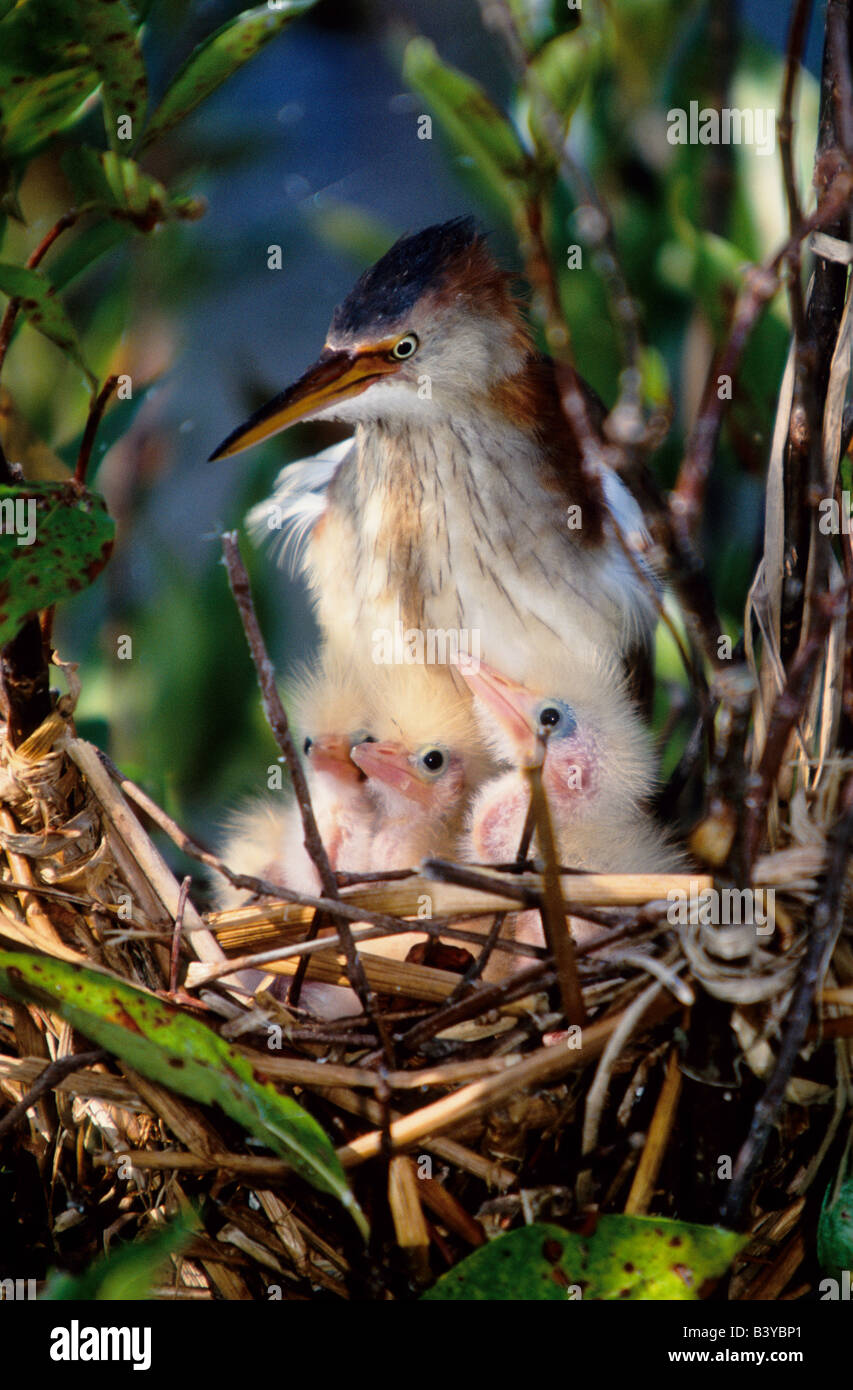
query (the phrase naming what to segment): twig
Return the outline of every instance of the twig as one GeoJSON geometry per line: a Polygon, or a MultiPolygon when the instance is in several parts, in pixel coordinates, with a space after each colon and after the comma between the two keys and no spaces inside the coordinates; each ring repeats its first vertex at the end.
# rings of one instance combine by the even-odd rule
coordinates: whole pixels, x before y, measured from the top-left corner
{"type": "Polygon", "coordinates": [[[260,687],[265,717],[287,765],[302,820],[306,849],[318,874],[325,897],[337,898],[337,883],[318,829],[304,772],[290,732],[288,720],[277,690],[274,670],[268,654],[256,615],[248,577],[240,555],[236,531],[222,534],[223,558],[230,586],[241,620],[260,687]]]}
{"type": "Polygon", "coordinates": [[[16,1126],[44,1093],[50,1090],[59,1082],[77,1070],[92,1066],[96,1063],[105,1060],[108,1054],[104,1049],[98,1049],[59,1058],[48,1064],[28,1092],[0,1120],[0,1140],[16,1126]]]}
{"type": "Polygon", "coordinates": [[[612,221],[604,204],[585,171],[572,156],[566,140],[565,123],[528,59],[512,10],[506,0],[481,0],[485,24],[497,24],[506,44],[517,78],[525,84],[536,107],[537,116],[550,148],[584,218],[583,233],[590,245],[611,303],[612,317],[621,339],[623,357],[630,369],[623,373],[619,407],[623,416],[631,415],[642,426],[639,360],[642,339],[639,312],[629,290],[616,252],[612,221]]]}
{"type": "Polygon", "coordinates": [[[643,1215],[647,1213],[654,1195],[654,1191],[675,1121],[682,1082],[677,1049],[673,1048],[670,1055],[663,1082],[644,1146],[624,1208],[626,1215],[643,1215]]]}
{"type": "MultiPolygon", "coordinates": [[[[326,898],[338,898],[337,882],[319,833],[304,772],[291,735],[286,714],[278,694],[273,667],[268,655],[254,609],[248,577],[240,555],[236,532],[222,534],[223,556],[230,587],[239,612],[260,686],[265,715],[287,765],[303,825],[305,847],[317,871],[326,898]]],[[[339,917],[339,926],[350,982],[364,1009],[376,1026],[378,1036],[388,1045],[385,1033],[345,918],[339,917]]],[[[394,1061],[389,1052],[388,1065],[394,1061]]]]}
{"type": "Polygon", "coordinates": [[[169,991],[173,995],[177,989],[177,978],[180,959],[181,943],[186,905],[192,878],[188,875],[183,878],[180,887],[178,901],[175,916],[175,924],[171,952],[169,991]]]}
{"type": "MultiPolygon", "coordinates": [[[[231,958],[226,963],[214,965],[209,968],[195,967],[192,988],[198,988],[234,970],[245,970],[295,958],[304,959],[316,954],[333,952],[342,947],[342,939],[335,933],[316,939],[307,938],[293,944],[276,946],[266,950],[231,958]]],[[[409,934],[414,930],[437,939],[446,935],[452,939],[480,946],[484,939],[483,933],[468,931],[444,921],[383,918],[382,914],[372,914],[365,911],[351,909],[350,921],[373,923],[353,931],[353,938],[358,944],[392,936],[409,934]]],[[[536,946],[510,941],[498,941],[495,949],[513,955],[538,958],[545,953],[536,946]]]]}
{"type": "MultiPolygon", "coordinates": [[[[728,376],[734,381],[742,354],[761,311],[777,291],[778,277],[766,268],[752,266],[746,271],[743,284],[737,297],[726,341],[710,367],[700,406],[670,499],[670,514],[676,540],[686,556],[690,554],[712,466],[726,401],[720,395],[718,384],[720,376],[728,376]]],[[[720,656],[714,651],[714,665],[718,663],[720,656]]]]}
{"type": "MultiPolygon", "coordinates": [[[[812,6],[812,0],[796,0],[789,30],[783,91],[782,108],[777,124],[780,154],[790,227],[792,231],[802,223],[802,213],[793,164],[793,106],[812,6]]],[[[795,339],[803,339],[805,327],[805,310],[801,279],[801,243],[797,242],[788,259],[789,300],[795,339]]]]}
{"type": "Polygon", "coordinates": [[[109,400],[119,380],[118,375],[111,375],[106,380],[103,386],[93,400],[88,414],[85,428],[78,455],[73,481],[81,488],[85,485],[87,471],[98,428],[109,400]]]}
{"type": "MultiPolygon", "coordinates": [[[[584,1027],[582,1048],[545,1047],[538,1050],[501,1075],[476,1082],[391,1124],[389,1137],[395,1150],[407,1148],[429,1136],[431,1140],[450,1129],[473,1120],[508,1097],[535,1085],[556,1081],[568,1072],[580,1069],[599,1056],[616,1030],[624,1025],[627,1011],[584,1027]]],[[[381,1153],[382,1135],[377,1131],[355,1140],[338,1152],[345,1167],[353,1167],[381,1153]]],[[[678,1005],[666,995],[656,1009],[654,1022],[668,1016],[678,1005]]],[[[662,988],[656,983],[653,988],[659,992],[662,988]]]]}
{"type": "Polygon", "coordinates": [[[823,890],[813,912],[810,938],[797,981],[780,1048],[773,1071],[755,1108],[749,1131],[736,1159],[730,1188],[721,1209],[721,1223],[735,1227],[741,1223],[752,1182],[782,1103],[800,1049],[805,1039],[817,992],[827,968],[843,922],[846,868],[853,844],[853,781],[847,780],[843,802],[847,808],[828,836],[827,865],[823,890]]]}
{"type": "Polygon", "coordinates": [[[500,936],[507,914],[498,912],[495,916],[485,941],[477,955],[461,977],[459,983],[448,998],[448,1004],[454,1003],[466,994],[470,986],[474,985],[482,976],[494,950],[498,947],[500,936]]]}
{"type": "Polygon", "coordinates": [[[826,21],[828,44],[832,57],[832,86],[830,95],[832,103],[833,125],[841,149],[848,160],[853,160],[853,82],[851,78],[851,64],[853,57],[850,52],[851,32],[851,17],[849,0],[828,0],[826,21]]]}
{"type": "MultiPolygon", "coordinates": [[[[494,951],[498,946],[501,933],[507,914],[498,912],[494,919],[485,943],[470,967],[463,975],[459,984],[449,997],[447,1005],[452,1005],[467,992],[468,988],[480,979],[494,951]]],[[[531,797],[527,810],[517,853],[517,860],[520,865],[526,861],[533,835],[535,819],[534,803],[531,797]]]]}
{"type": "Polygon", "coordinates": [[[563,1011],[569,1025],[586,1023],[586,1012],[579,980],[573,940],[568,928],[566,907],[563,900],[551,817],[542,781],[542,770],[540,764],[524,769],[530,788],[535,820],[537,840],[543,859],[543,888],[540,914],[546,939],[556,967],[563,1011]]]}
{"type": "Polygon", "coordinates": [[[829,594],[820,595],[815,606],[811,633],[792,663],[785,686],[776,699],[770,716],[765,744],[757,771],[747,783],[743,837],[743,881],[749,882],[764,826],[766,807],[780,767],[791,732],[802,716],[819,657],[823,651],[827,632],[847,597],[847,585],[829,594]]]}
{"type": "Polygon", "coordinates": [[[405,1032],[399,1040],[400,1045],[410,1051],[416,1050],[429,1040],[447,1028],[505,1005],[530,993],[533,988],[538,991],[548,989],[557,980],[554,972],[548,970],[544,964],[527,967],[498,984],[475,991],[452,1005],[445,1004],[405,1032]]]}
{"type": "MultiPolygon", "coordinates": [[[[805,322],[795,306],[795,380],[784,474],[784,544],[789,563],[782,582],[781,655],[785,663],[802,644],[812,597],[826,586],[832,543],[817,528],[817,508],[822,480],[822,426],[830,370],[847,290],[847,267],[817,253],[805,322]]],[[[850,99],[850,7],[846,0],[829,0],[826,12],[819,123],[814,179],[817,190],[817,216],[824,230],[842,241],[849,235],[851,182],[850,147],[850,115],[843,102],[850,99]],[[839,203],[838,191],[846,192],[839,203]]]]}
{"type": "MultiPolygon", "coordinates": [[[[624,1047],[646,1012],[657,1000],[664,987],[656,981],[638,995],[616,1019],[606,1020],[614,1025],[609,1032],[594,1078],[586,1097],[581,1147],[582,1155],[588,1156],[595,1148],[604,1107],[613,1069],[624,1047]]],[[[585,1203],[592,1199],[592,1175],[588,1168],[580,1172],[578,1178],[578,1198],[585,1203]]],[[[592,1029],[586,1029],[587,1036],[592,1029]]]]}

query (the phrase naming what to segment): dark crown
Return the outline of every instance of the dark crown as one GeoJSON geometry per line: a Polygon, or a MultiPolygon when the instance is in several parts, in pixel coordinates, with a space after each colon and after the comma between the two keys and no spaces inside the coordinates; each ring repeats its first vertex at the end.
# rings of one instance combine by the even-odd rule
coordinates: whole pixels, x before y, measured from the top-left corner
{"type": "Polygon", "coordinates": [[[362,274],[352,291],[334,312],[330,331],[334,334],[352,334],[368,326],[397,321],[409,312],[427,289],[436,288],[456,259],[483,239],[483,235],[474,218],[466,216],[428,227],[416,233],[399,239],[380,260],[362,274]]]}

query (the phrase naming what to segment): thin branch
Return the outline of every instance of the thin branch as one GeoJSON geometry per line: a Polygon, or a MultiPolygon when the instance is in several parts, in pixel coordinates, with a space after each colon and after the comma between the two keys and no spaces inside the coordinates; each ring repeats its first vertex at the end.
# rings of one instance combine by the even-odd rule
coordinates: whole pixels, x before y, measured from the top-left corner
{"type": "Polygon", "coordinates": [[[74,476],[75,483],[82,488],[85,484],[87,470],[98,429],[109,399],[116,387],[119,379],[117,375],[111,375],[106,380],[102,388],[93,401],[88,414],[85,428],[78,455],[74,476]]]}
{"type": "Polygon", "coordinates": [[[337,883],[318,829],[304,772],[290,732],[288,720],[277,690],[274,670],[268,654],[255,612],[248,576],[240,555],[236,532],[222,534],[223,556],[229,583],[242,623],[261,691],[264,712],[271,731],[284,757],[292,783],[303,826],[305,847],[317,872],[325,896],[332,899],[338,896],[337,883]]]}
{"type": "MultiPolygon", "coordinates": [[[[236,532],[222,534],[223,556],[230,587],[239,612],[260,686],[265,715],[289,770],[303,826],[305,847],[317,871],[326,898],[338,898],[337,882],[317,827],[306,778],[291,735],[286,714],[277,690],[274,670],[266,649],[253,604],[248,576],[240,555],[236,532]]],[[[386,1049],[388,1065],[393,1065],[390,1045],[346,920],[340,917],[339,928],[350,982],[386,1049]]]]}
{"type": "MultiPolygon", "coordinates": [[[[296,958],[302,963],[315,954],[333,952],[342,947],[341,935],[334,934],[318,939],[311,937],[289,945],[281,945],[238,957],[230,957],[226,962],[195,966],[192,987],[196,989],[233,972],[259,967],[275,962],[296,958]]],[[[437,940],[444,936],[480,947],[484,939],[483,934],[469,931],[443,920],[417,920],[388,918],[380,925],[381,914],[372,914],[363,909],[353,913],[350,920],[370,923],[363,927],[357,927],[351,934],[358,944],[409,933],[414,930],[437,940]]],[[[499,940],[494,949],[516,956],[540,958],[544,953],[544,949],[525,943],[499,940]]]]}
{"type": "Polygon", "coordinates": [[[183,879],[180,886],[177,906],[175,914],[175,924],[171,952],[169,987],[169,993],[174,994],[177,990],[177,979],[181,950],[181,945],[186,905],[191,884],[191,876],[187,875],[183,879]]]}
{"type": "Polygon", "coordinates": [[[589,244],[611,305],[611,315],[621,340],[622,355],[629,368],[622,373],[620,397],[616,413],[622,422],[632,421],[632,442],[639,442],[644,431],[640,397],[641,379],[639,364],[642,341],[639,311],[629,290],[619,262],[611,216],[584,169],[574,158],[567,143],[565,123],[529,60],[510,5],[504,0],[481,0],[484,22],[499,29],[505,42],[516,77],[527,89],[535,106],[537,118],[566,183],[573,195],[582,224],[582,235],[589,244]]]}
{"type": "MultiPolygon", "coordinates": [[[[813,596],[826,587],[832,543],[817,527],[817,509],[823,481],[822,435],[823,419],[831,365],[847,291],[847,267],[816,252],[811,291],[804,324],[795,306],[795,367],[794,390],[784,471],[784,538],[786,565],[782,591],[781,654],[786,663],[803,641],[813,596]]],[[[850,0],[829,0],[826,15],[818,137],[813,181],[817,191],[817,213],[823,231],[843,241],[849,236],[851,191],[850,132],[851,116],[843,99],[850,100],[850,0]],[[846,193],[839,203],[838,192],[846,193]]]]}
{"type": "Polygon", "coordinates": [[[100,1048],[86,1052],[58,1058],[47,1065],[31,1088],[0,1120],[0,1140],[23,1120],[27,1113],[46,1092],[51,1090],[62,1080],[74,1072],[93,1065],[106,1059],[109,1054],[103,1049],[100,1048]]]}
{"type": "Polygon", "coordinates": [[[410,1052],[416,1050],[445,1029],[495,1009],[530,994],[532,990],[544,991],[556,984],[556,974],[542,963],[524,968],[498,984],[482,988],[451,1005],[446,1003],[412,1027],[398,1039],[400,1045],[410,1052]]]}
{"type": "MultiPolygon", "coordinates": [[[[781,113],[777,122],[780,154],[790,229],[795,230],[803,220],[793,161],[793,138],[794,128],[793,107],[812,7],[812,0],[796,0],[789,31],[781,113]]],[[[804,336],[805,322],[805,309],[801,279],[801,243],[797,242],[788,260],[788,281],[790,309],[795,338],[800,339],[804,336]]]]}
{"type": "Polygon", "coordinates": [[[791,733],[803,715],[818,661],[823,652],[827,634],[833,621],[842,610],[848,596],[848,587],[844,586],[830,594],[819,595],[815,606],[812,630],[791,665],[785,686],[776,699],[770,716],[765,744],[757,771],[747,784],[743,837],[743,881],[749,883],[765,822],[766,809],[791,733]]]}
{"type": "Polygon", "coordinates": [[[556,967],[563,1011],[569,1025],[585,1024],[586,1012],[579,980],[573,939],[568,927],[566,906],[563,899],[551,816],[542,781],[542,770],[540,764],[523,770],[529,784],[535,819],[537,840],[543,860],[543,885],[540,915],[546,939],[556,967]]]}

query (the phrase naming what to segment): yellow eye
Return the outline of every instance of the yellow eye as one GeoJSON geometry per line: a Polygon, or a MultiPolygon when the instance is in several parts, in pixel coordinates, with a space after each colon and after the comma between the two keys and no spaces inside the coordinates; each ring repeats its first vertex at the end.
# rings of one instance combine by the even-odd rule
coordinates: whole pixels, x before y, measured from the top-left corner
{"type": "Polygon", "coordinates": [[[411,333],[400,339],[397,343],[391,350],[390,355],[393,359],[401,361],[405,360],[414,355],[419,345],[419,340],[415,334],[411,333]]]}

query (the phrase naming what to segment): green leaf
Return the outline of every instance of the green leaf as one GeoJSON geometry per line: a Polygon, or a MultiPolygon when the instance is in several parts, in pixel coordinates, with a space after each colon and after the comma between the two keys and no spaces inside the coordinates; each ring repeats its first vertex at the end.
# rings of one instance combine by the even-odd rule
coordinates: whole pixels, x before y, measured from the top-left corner
{"type": "Polygon", "coordinates": [[[113,151],[101,152],[84,145],[68,150],[62,160],[62,167],[72,186],[78,205],[88,210],[101,209],[114,218],[131,222],[137,229],[146,232],[162,222],[172,218],[193,220],[205,211],[204,200],[188,198],[172,198],[163,185],[146,173],[136,162],[113,151]]]}
{"type": "Polygon", "coordinates": [[[0,93],[0,122],[4,131],[3,142],[4,153],[7,158],[23,158],[33,153],[46,141],[82,117],[97,88],[97,76],[87,67],[78,67],[67,71],[50,74],[6,94],[0,93]]]}
{"type": "Polygon", "coordinates": [[[817,1238],[818,1259],[823,1270],[838,1279],[845,1270],[853,1270],[853,1177],[847,1177],[840,1185],[834,1198],[830,1197],[835,1184],[830,1184],[825,1194],[818,1225],[817,1238]]]}
{"type": "Polygon", "coordinates": [[[8,158],[19,158],[31,153],[47,139],[78,118],[97,89],[99,78],[92,66],[87,49],[80,41],[77,22],[78,7],[52,0],[39,0],[39,4],[29,3],[16,5],[0,19],[0,125],[3,129],[4,154],[8,158]]]}
{"type": "Polygon", "coordinates": [[[592,70],[597,51],[582,30],[559,36],[546,45],[531,65],[530,74],[526,84],[530,92],[542,89],[566,127],[581,99],[592,70]]]}
{"type": "Polygon", "coordinates": [[[429,1301],[565,1301],[573,1296],[587,1300],[697,1300],[705,1283],[720,1277],[749,1238],[721,1229],[656,1218],[606,1215],[599,1218],[592,1235],[577,1235],[553,1224],[534,1224],[500,1237],[472,1253],[444,1275],[422,1298],[429,1301]]]}
{"type": "Polygon", "coordinates": [[[344,1172],[329,1139],[317,1122],[294,1101],[278,1092],[246,1058],[205,1025],[177,1007],[107,975],[45,956],[0,951],[0,991],[12,999],[40,1003],[63,1018],[87,1037],[108,1049],[143,1075],[202,1104],[218,1104],[223,1111],[282,1158],[315,1187],[338,1198],[366,1238],[367,1222],[349,1189],[344,1172]]]}
{"type": "Polygon", "coordinates": [[[465,74],[443,63],[432,43],[423,38],[414,38],[406,47],[403,62],[403,75],[408,85],[426,100],[454,147],[472,160],[492,191],[516,213],[525,199],[529,169],[528,158],[513,127],[494,104],[481,86],[465,74]]]}
{"type": "Polygon", "coordinates": [[[45,276],[38,271],[6,263],[0,263],[0,292],[19,300],[21,311],[34,328],[56,344],[84,371],[92,386],[96,385],[95,378],[84,362],[76,333],[61,302],[56,296],[56,289],[45,276]]]}
{"type": "Polygon", "coordinates": [[[29,614],[49,606],[91,584],[109,559],[114,539],[114,524],[101,497],[68,483],[49,482],[0,487],[0,647],[13,638],[29,614]]]}
{"type": "Polygon", "coordinates": [[[112,202],[112,190],[102,162],[102,152],[85,145],[74,145],[64,152],[60,161],[63,172],[70,183],[75,203],[78,208],[90,205],[106,205],[112,202]]]}
{"type": "Polygon", "coordinates": [[[577,28],[581,22],[580,8],[571,9],[564,0],[516,0],[508,0],[508,7],[527,54],[536,53],[547,43],[566,30],[577,28]]]}
{"type": "Polygon", "coordinates": [[[652,407],[659,408],[666,406],[670,399],[670,386],[666,362],[662,354],[655,347],[645,346],[640,349],[640,368],[642,380],[643,397],[652,407]]]}
{"type": "Polygon", "coordinates": [[[265,4],[243,12],[218,29],[197,47],[180,69],[155,112],[143,137],[143,145],[147,145],[160,137],[185,117],[293,20],[311,8],[317,0],[285,0],[274,9],[265,4]]]}
{"type": "Polygon", "coordinates": [[[147,78],[139,41],[136,22],[121,0],[111,0],[111,3],[84,3],[77,8],[80,31],[90,53],[92,63],[102,82],[105,129],[110,147],[118,149],[117,119],[122,115],[130,116],[132,124],[143,119],[147,102],[147,78]]]}
{"type": "Polygon", "coordinates": [[[134,234],[130,223],[116,220],[99,222],[78,233],[56,254],[51,263],[51,280],[57,290],[63,289],[103,256],[116,248],[134,234]]]}
{"type": "Polygon", "coordinates": [[[52,1274],[41,1297],[41,1301],[118,1301],[141,1300],[152,1297],[152,1289],[171,1258],[183,1252],[192,1241],[193,1229],[183,1218],[179,1218],[151,1237],[134,1241],[96,1260],[81,1274],[52,1274]]]}
{"type": "Polygon", "coordinates": [[[79,7],[70,5],[62,0],[39,0],[39,3],[24,3],[15,5],[0,20],[0,100],[15,86],[22,86],[27,78],[45,76],[52,72],[65,71],[84,66],[87,62],[87,49],[75,31],[73,10],[75,14],[79,7]]]}

